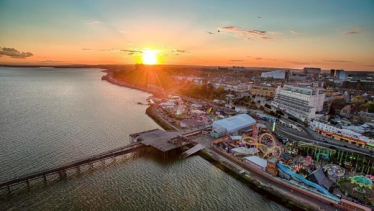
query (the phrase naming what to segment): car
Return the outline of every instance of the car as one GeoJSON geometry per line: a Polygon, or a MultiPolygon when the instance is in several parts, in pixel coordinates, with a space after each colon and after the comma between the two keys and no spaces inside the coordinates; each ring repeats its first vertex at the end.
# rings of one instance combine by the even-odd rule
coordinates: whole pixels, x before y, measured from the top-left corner
{"type": "Polygon", "coordinates": [[[373,150],[369,150],[369,153],[372,154],[374,153],[374,151],[373,150]]]}
{"type": "Polygon", "coordinates": [[[325,140],[322,142],[327,143],[329,142],[325,140]]]}
{"type": "Polygon", "coordinates": [[[343,147],[348,148],[350,148],[346,145],[343,145],[343,147]]]}

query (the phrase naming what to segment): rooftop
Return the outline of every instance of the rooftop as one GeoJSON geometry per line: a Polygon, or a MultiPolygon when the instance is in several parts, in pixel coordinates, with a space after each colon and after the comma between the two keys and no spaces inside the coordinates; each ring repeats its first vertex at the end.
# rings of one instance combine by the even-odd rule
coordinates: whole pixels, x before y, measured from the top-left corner
{"type": "Polygon", "coordinates": [[[141,142],[145,145],[147,146],[151,146],[163,152],[166,152],[180,147],[186,145],[190,143],[190,139],[187,138],[183,136],[181,136],[179,132],[168,132],[158,129],[156,130],[149,131],[142,133],[141,133],[136,137],[137,142],[141,142]]]}

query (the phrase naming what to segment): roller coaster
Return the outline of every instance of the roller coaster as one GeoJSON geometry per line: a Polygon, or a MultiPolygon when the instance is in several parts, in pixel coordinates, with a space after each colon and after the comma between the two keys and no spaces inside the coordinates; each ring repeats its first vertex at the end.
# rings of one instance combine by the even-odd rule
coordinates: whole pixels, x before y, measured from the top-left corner
{"type": "Polygon", "coordinates": [[[257,140],[252,137],[243,137],[241,141],[250,147],[256,147],[257,151],[257,155],[263,158],[276,157],[280,157],[282,153],[282,149],[281,147],[277,145],[276,141],[273,136],[269,133],[262,133],[257,140]]]}

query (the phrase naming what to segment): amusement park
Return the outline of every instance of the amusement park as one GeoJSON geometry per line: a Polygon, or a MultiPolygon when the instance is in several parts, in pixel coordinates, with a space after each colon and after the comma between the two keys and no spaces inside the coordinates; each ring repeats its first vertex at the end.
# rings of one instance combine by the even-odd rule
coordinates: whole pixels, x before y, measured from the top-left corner
{"type": "Polygon", "coordinates": [[[353,152],[336,149],[335,147],[327,147],[321,146],[316,143],[310,143],[290,140],[285,143],[279,140],[274,132],[275,122],[271,131],[248,115],[243,114],[237,116],[246,116],[244,121],[235,120],[236,116],[214,122],[211,134],[213,136],[220,132],[221,137],[213,142],[213,146],[214,150],[238,162],[268,178],[288,187],[292,187],[300,192],[314,195],[318,198],[342,205],[350,210],[372,210],[366,207],[374,206],[374,190],[372,190],[374,178],[374,159],[366,155],[353,152]],[[226,135],[222,135],[224,130],[226,135]]]}

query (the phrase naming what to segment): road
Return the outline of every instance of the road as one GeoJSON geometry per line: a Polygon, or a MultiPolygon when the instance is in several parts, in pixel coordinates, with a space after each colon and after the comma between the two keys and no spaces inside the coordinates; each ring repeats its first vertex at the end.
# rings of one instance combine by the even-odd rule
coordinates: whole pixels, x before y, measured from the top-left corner
{"type": "Polygon", "coordinates": [[[281,126],[277,126],[276,128],[276,132],[289,138],[290,139],[313,143],[318,143],[318,145],[331,148],[333,147],[340,150],[345,151],[353,152],[363,154],[370,156],[374,155],[373,154],[369,152],[369,150],[347,143],[332,139],[326,138],[323,139],[319,134],[312,134],[316,132],[309,130],[311,129],[302,127],[306,134],[304,135],[296,134],[294,130],[290,128],[286,128],[281,126]]]}

